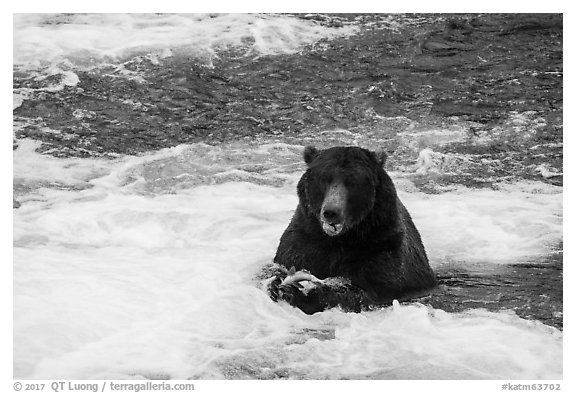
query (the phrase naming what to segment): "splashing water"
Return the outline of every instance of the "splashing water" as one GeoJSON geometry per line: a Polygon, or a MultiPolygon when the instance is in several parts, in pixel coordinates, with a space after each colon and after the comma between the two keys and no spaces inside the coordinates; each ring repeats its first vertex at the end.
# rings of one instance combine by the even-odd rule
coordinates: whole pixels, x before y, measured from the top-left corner
{"type": "MultiPolygon", "coordinates": [[[[34,152],[40,143],[21,138],[14,153],[14,196],[22,205],[14,211],[14,377],[45,379],[135,379],[140,378],[209,379],[279,378],[428,379],[562,379],[563,332],[537,321],[520,318],[512,311],[496,312],[478,309],[452,313],[420,303],[402,304],[362,314],[348,314],[335,309],[309,316],[285,304],[271,302],[256,278],[262,265],[272,260],[280,237],[297,203],[295,186],[304,169],[299,143],[238,142],[211,146],[203,143],[184,145],[138,156],[118,156],[114,159],[56,158],[34,152]]],[[[242,46],[263,54],[290,53],[320,38],[353,33],[353,26],[332,29],[289,16],[235,15],[19,15],[15,16],[15,69],[45,79],[54,74],[64,75],[54,84],[41,87],[53,91],[77,84],[75,70],[119,64],[137,52],[155,62],[180,51],[215,57],[222,46],[242,46]]],[[[423,194],[399,173],[392,173],[404,201],[422,235],[434,269],[456,260],[462,269],[477,262],[502,266],[550,255],[562,240],[562,189],[540,183],[518,182],[483,191],[462,186],[440,194],[423,194]]],[[[336,142],[371,143],[359,135],[342,129],[336,142]]],[[[22,88],[15,95],[15,107],[37,90],[22,88]]],[[[326,134],[307,141],[321,143],[326,134]]]]}
{"type": "MultiPolygon", "coordinates": [[[[414,303],[359,315],[333,310],[309,317],[286,305],[272,303],[254,280],[261,265],[272,260],[279,237],[296,206],[295,186],[302,168],[298,146],[276,145],[213,147],[205,145],[182,146],[143,156],[108,161],[91,159],[53,159],[24,148],[15,151],[15,179],[28,199],[14,215],[15,345],[15,374],[21,377],[46,378],[128,378],[161,375],[174,378],[560,378],[561,374],[562,333],[539,322],[522,320],[512,313],[493,313],[480,310],[452,314],[414,303]],[[51,168],[42,174],[43,182],[34,182],[35,168],[51,168]],[[259,169],[255,172],[245,166],[247,162],[259,169]]],[[[401,192],[428,246],[433,265],[445,258],[481,257],[499,263],[545,251],[547,243],[561,238],[561,225],[554,217],[561,202],[561,193],[533,194],[534,189],[526,185],[496,192],[463,191],[435,196],[401,192]],[[480,216],[486,219],[477,226],[480,235],[455,230],[480,216]],[[527,226],[524,217],[536,209],[542,216],[527,226]],[[488,198],[496,208],[487,213],[488,198]],[[514,245],[505,253],[504,244],[514,245]],[[451,221],[438,220],[449,215],[451,221]]]]}
{"type": "Polygon", "coordinates": [[[336,29],[322,27],[309,21],[277,15],[247,14],[204,14],[200,15],[170,14],[84,14],[62,15],[38,14],[15,14],[14,19],[15,40],[14,45],[14,64],[26,69],[45,67],[95,66],[107,61],[118,61],[141,53],[157,64],[162,58],[172,56],[176,51],[195,55],[216,56],[218,50],[237,47],[244,48],[261,55],[266,55],[298,52],[304,45],[326,38],[350,34],[356,30],[353,26],[347,26],[336,29]]]}

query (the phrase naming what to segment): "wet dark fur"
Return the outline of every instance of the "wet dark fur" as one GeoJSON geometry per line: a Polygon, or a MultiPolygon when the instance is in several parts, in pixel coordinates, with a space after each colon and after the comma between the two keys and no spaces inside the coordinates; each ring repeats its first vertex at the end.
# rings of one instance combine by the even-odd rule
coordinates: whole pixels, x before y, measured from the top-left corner
{"type": "Polygon", "coordinates": [[[297,187],[299,204],[291,221],[281,238],[274,262],[288,269],[306,270],[321,279],[332,277],[341,279],[331,280],[330,284],[317,285],[305,295],[296,285],[278,289],[279,279],[274,281],[270,288],[272,298],[286,300],[309,314],[339,305],[347,311],[360,311],[375,305],[389,305],[393,299],[403,299],[415,296],[436,286],[436,277],[430,266],[419,234],[408,212],[397,196],[395,188],[390,178],[383,168],[386,155],[355,147],[338,147],[320,151],[308,146],[303,156],[309,167],[300,180],[297,187]],[[335,181],[343,182],[347,189],[345,232],[335,236],[328,236],[322,229],[320,222],[320,210],[327,188],[335,181]]]}

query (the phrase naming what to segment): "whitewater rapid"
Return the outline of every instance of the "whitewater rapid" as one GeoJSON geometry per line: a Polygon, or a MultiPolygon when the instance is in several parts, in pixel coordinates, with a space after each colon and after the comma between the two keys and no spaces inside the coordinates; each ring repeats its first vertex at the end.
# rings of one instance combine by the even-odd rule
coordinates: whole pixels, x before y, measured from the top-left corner
{"type": "MultiPolygon", "coordinates": [[[[510,310],[495,312],[480,308],[451,313],[419,303],[401,304],[371,312],[351,315],[335,309],[309,316],[283,303],[272,303],[256,278],[262,265],[272,260],[278,241],[296,206],[296,184],[305,167],[301,156],[304,142],[280,139],[276,141],[241,141],[217,145],[187,144],[135,156],[114,154],[101,158],[59,158],[37,152],[41,142],[20,138],[13,153],[13,191],[19,208],[13,210],[13,268],[14,378],[39,379],[136,379],[143,378],[210,379],[300,378],[405,379],[562,379],[563,332],[536,320],[523,319],[510,310]]],[[[144,56],[160,64],[164,57],[194,55],[205,60],[206,67],[221,47],[242,47],[265,56],[293,52],[320,39],[353,34],[355,27],[330,28],[284,15],[15,15],[14,68],[40,83],[14,90],[15,109],[25,100],[79,84],[78,70],[120,66],[135,56],[144,56]]],[[[522,181],[497,183],[492,189],[473,189],[462,185],[434,194],[420,192],[405,171],[390,171],[402,198],[420,231],[434,269],[453,262],[463,269],[472,264],[512,265],[556,254],[562,241],[562,188],[539,182],[522,181]]],[[[368,146],[376,141],[346,130],[328,130],[306,141],[323,145],[327,134],[335,142],[368,146]]],[[[406,171],[418,172],[427,168],[417,166],[406,171]]]]}
{"type": "MultiPolygon", "coordinates": [[[[284,376],[308,378],[559,378],[561,374],[562,332],[536,321],[522,320],[512,312],[496,313],[480,310],[452,314],[419,304],[403,305],[364,314],[347,314],[335,309],[310,317],[284,304],[273,303],[254,280],[262,265],[272,260],[280,236],[296,205],[295,186],[302,169],[301,146],[279,144],[214,147],[206,145],[185,145],[138,157],[114,159],[58,159],[34,153],[35,143],[25,141],[15,152],[15,183],[25,190],[19,198],[23,205],[14,211],[14,320],[15,376],[37,378],[133,378],[160,375],[172,378],[272,378],[284,376]],[[36,168],[46,168],[40,177],[36,168]]],[[[547,247],[561,239],[561,194],[545,186],[525,183],[496,192],[467,190],[433,196],[400,190],[400,197],[404,200],[423,236],[433,267],[448,259],[475,261],[478,257],[498,264],[549,251],[547,247]],[[474,230],[463,230],[473,221],[479,221],[474,230]],[[540,212],[529,224],[526,215],[540,212]]]]}

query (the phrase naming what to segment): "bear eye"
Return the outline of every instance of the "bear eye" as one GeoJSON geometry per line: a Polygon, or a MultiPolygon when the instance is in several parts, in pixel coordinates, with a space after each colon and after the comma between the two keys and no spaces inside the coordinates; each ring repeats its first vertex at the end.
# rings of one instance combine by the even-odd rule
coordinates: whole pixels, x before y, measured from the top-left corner
{"type": "Polygon", "coordinates": [[[361,188],[365,189],[371,187],[372,183],[368,178],[360,176],[361,177],[356,177],[350,178],[345,181],[345,186],[351,188],[361,188]]]}
{"type": "Polygon", "coordinates": [[[319,187],[323,189],[327,188],[330,185],[332,181],[332,177],[330,174],[322,173],[312,173],[312,178],[319,187]]]}

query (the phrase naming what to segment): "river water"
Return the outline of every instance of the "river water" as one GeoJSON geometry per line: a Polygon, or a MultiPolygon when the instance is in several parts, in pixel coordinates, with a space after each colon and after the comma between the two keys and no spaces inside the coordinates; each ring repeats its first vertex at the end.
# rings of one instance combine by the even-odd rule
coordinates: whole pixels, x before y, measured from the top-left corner
{"type": "MultiPolygon", "coordinates": [[[[321,40],[335,40],[358,33],[356,25],[332,26],[292,16],[227,15],[163,16],[123,15],[15,15],[15,76],[14,225],[14,378],[65,379],[277,379],[555,379],[562,378],[563,333],[562,329],[562,186],[531,179],[498,178],[488,187],[474,187],[463,181],[430,189],[421,187],[422,177],[449,170],[449,162],[466,162],[466,157],[453,153],[438,164],[438,153],[423,148],[423,141],[434,139],[445,143],[463,138],[458,118],[448,127],[398,131],[402,146],[417,149],[416,156],[399,164],[389,163],[389,173],[421,233],[433,268],[441,278],[439,290],[427,298],[357,315],[335,309],[309,316],[287,305],[270,301],[256,278],[262,265],[272,260],[279,240],[297,203],[296,184],[305,167],[301,157],[304,145],[330,146],[340,144],[379,148],[388,135],[376,127],[360,129],[327,128],[294,135],[243,136],[214,143],[208,139],[136,152],[76,147],[71,154],[65,136],[50,111],[39,111],[36,117],[22,114],[29,100],[49,106],[66,92],[81,87],[84,75],[105,73],[137,57],[157,64],[194,57],[210,68],[221,47],[247,49],[258,56],[295,56],[301,48],[321,40]],[[32,124],[36,134],[20,133],[32,124]]],[[[113,76],[147,84],[137,69],[123,68],[113,76]]],[[[72,116],[79,121],[94,115],[80,108],[72,116]]],[[[394,117],[389,122],[409,122],[408,118],[394,117]]]]}

